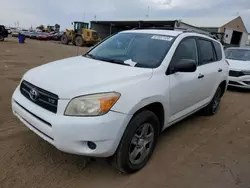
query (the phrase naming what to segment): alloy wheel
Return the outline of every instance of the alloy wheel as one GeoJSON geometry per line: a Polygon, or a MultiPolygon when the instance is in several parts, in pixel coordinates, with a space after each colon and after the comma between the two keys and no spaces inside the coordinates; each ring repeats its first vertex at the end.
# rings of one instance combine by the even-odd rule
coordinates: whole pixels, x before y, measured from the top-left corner
{"type": "Polygon", "coordinates": [[[134,135],[130,144],[129,151],[129,159],[132,164],[139,164],[146,159],[146,158],[149,154],[153,146],[154,141],[155,137],[155,133],[153,127],[150,123],[145,123],[137,129],[134,135]]]}
{"type": "Polygon", "coordinates": [[[217,91],[215,96],[214,99],[212,107],[212,112],[215,113],[216,113],[216,112],[218,109],[220,103],[221,97],[221,90],[220,87],[217,91]]]}

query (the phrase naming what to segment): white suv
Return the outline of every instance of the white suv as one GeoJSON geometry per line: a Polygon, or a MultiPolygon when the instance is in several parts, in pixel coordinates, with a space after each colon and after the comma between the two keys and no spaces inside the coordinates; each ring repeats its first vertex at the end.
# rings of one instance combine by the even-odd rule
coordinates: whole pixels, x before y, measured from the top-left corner
{"type": "Polygon", "coordinates": [[[23,77],[20,84],[16,89],[12,98],[12,104],[13,112],[28,128],[60,150],[65,152],[87,156],[102,157],[112,156],[118,169],[127,173],[135,172],[143,167],[149,159],[156,145],[159,135],[163,130],[197,111],[201,110],[207,115],[212,115],[217,112],[221,98],[227,88],[229,68],[221,44],[210,37],[192,32],[157,29],[142,29],[121,32],[108,38],[90,50],[84,55],[61,60],[34,68],[26,73],[23,77]]]}

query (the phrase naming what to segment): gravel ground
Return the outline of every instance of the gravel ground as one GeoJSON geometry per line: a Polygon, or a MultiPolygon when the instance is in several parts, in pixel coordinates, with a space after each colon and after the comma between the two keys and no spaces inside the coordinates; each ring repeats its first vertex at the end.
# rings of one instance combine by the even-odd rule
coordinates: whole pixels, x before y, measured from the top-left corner
{"type": "Polygon", "coordinates": [[[0,161],[0,187],[11,187],[26,188],[35,187],[62,188],[66,187],[73,188],[111,188],[115,187],[124,188],[147,188],[151,187],[186,188],[200,187],[205,188],[224,188],[250,187],[250,115],[250,92],[242,90],[233,90],[227,91],[224,97],[218,114],[213,117],[204,117],[195,115],[169,128],[162,134],[154,154],[148,165],[138,173],[131,175],[124,175],[119,173],[102,159],[88,160],[84,157],[62,153],[30,131],[12,115],[10,104],[11,96],[21,77],[28,69],[45,63],[83,53],[88,48],[79,48],[72,46],[65,46],[51,42],[27,40],[25,44],[18,44],[16,39],[10,38],[0,44],[0,161]]]}

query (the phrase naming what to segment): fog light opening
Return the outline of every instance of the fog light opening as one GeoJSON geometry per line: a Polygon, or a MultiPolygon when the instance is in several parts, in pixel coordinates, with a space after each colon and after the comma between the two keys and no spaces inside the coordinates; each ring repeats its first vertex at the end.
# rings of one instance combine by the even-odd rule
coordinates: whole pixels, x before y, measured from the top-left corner
{"type": "Polygon", "coordinates": [[[88,147],[92,150],[96,149],[96,144],[94,142],[88,141],[87,143],[88,147]]]}

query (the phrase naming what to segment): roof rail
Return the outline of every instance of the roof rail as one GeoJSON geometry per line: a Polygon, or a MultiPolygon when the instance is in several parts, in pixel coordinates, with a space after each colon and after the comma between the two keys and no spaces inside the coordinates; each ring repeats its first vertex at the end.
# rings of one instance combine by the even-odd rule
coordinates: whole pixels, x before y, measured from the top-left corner
{"type": "Polygon", "coordinates": [[[191,30],[187,30],[183,32],[188,33],[188,32],[192,33],[196,33],[205,35],[217,40],[219,39],[216,37],[216,36],[209,33],[197,32],[199,31],[191,30]]]}

